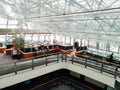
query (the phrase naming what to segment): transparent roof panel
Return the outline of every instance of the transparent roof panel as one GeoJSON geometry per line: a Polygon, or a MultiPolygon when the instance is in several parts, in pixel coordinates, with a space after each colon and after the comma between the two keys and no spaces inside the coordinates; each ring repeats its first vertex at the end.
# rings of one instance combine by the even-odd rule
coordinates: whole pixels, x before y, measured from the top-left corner
{"type": "Polygon", "coordinates": [[[5,28],[13,28],[20,29],[18,28],[28,29],[32,29],[33,31],[37,31],[41,32],[45,31],[46,32],[60,33],[65,35],[70,36],[77,38],[82,38],[109,43],[114,43],[120,45],[119,37],[120,35],[120,0],[0,0],[0,28],[4,27],[5,28]]]}

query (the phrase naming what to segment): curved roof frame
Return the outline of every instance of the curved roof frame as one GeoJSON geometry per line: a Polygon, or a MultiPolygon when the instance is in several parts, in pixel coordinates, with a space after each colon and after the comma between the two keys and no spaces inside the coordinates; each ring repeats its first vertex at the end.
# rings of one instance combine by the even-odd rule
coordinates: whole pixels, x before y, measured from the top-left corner
{"type": "Polygon", "coordinates": [[[119,44],[120,26],[120,0],[0,0],[0,16],[9,20],[18,20],[18,22],[19,24],[22,18],[23,21],[21,26],[24,24],[29,24],[29,23],[33,24],[31,28],[34,29],[34,28],[37,29],[41,28],[41,30],[50,31],[50,32],[59,33],[78,38],[82,38],[91,39],[97,41],[102,41],[108,43],[114,42],[115,43],[119,44]]]}

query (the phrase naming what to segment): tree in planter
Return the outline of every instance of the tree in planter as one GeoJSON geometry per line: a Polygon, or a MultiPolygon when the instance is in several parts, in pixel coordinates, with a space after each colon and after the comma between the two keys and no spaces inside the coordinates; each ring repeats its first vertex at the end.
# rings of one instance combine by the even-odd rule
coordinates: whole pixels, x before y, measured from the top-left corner
{"type": "MultiPolygon", "coordinates": [[[[23,38],[19,37],[15,37],[17,38],[13,39],[13,42],[12,42],[14,46],[20,49],[23,48],[25,43],[23,38]]],[[[18,50],[17,51],[17,57],[15,58],[20,59],[21,57],[21,56],[18,50]]]]}
{"type": "Polygon", "coordinates": [[[15,37],[17,38],[13,39],[13,43],[16,47],[20,49],[23,48],[25,43],[23,38],[19,37],[15,37]]]}

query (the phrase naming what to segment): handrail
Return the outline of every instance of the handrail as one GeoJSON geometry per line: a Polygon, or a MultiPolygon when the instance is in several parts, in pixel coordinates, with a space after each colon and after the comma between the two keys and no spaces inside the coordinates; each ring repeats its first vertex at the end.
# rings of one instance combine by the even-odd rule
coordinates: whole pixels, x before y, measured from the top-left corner
{"type": "MultiPolygon", "coordinates": [[[[120,67],[120,64],[118,64],[111,62],[100,59],[94,57],[90,60],[95,59],[92,61],[96,61],[101,62],[108,65],[114,65],[120,67]]],[[[91,57],[86,55],[79,55],[81,54],[77,55],[78,56],[80,56],[84,58],[89,59],[91,57]]],[[[81,51],[80,53],[82,53],[81,51]]]]}
{"type": "MultiPolygon", "coordinates": [[[[51,54],[47,54],[47,53],[43,55],[39,55],[32,57],[23,59],[17,60],[12,60],[0,63],[0,65],[9,64],[11,63],[24,61],[33,59],[38,58],[40,58],[42,56],[53,55],[53,53],[51,54]]],[[[17,50],[18,50],[23,54],[25,53],[21,50],[17,48],[17,50]]],[[[58,55],[60,52],[57,52],[58,55]]],[[[54,54],[56,54],[55,52],[54,54]]]]}
{"type": "MultiPolygon", "coordinates": [[[[97,62],[102,64],[98,66],[100,66],[100,70],[99,68],[101,74],[104,70],[103,66],[104,68],[104,65],[112,66],[112,64],[115,68],[113,72],[114,78],[115,76],[115,79],[118,74],[118,69],[120,66],[119,64],[116,64],[111,62],[100,60],[101,59],[95,60],[90,60],[87,58],[82,58],[79,60],[77,61],[83,61],[84,63],[85,68],[89,67],[89,63],[90,65],[89,61],[92,61],[97,62]],[[81,60],[82,59],[84,60],[81,60]]],[[[6,62],[0,63],[0,65],[5,65],[13,63],[14,65],[13,64],[14,68],[14,71],[16,75],[17,73],[17,63],[27,61],[31,61],[32,66],[31,67],[33,70],[35,66],[34,63],[35,65],[35,61],[33,61],[37,59],[35,58],[40,58],[41,56],[42,55],[38,56],[37,56],[25,59],[17,60],[6,62]]],[[[67,54],[61,54],[62,53],[60,52],[53,54],[57,56],[55,58],[57,59],[55,59],[58,64],[61,58],[62,63],[64,59],[65,63],[66,62],[71,60],[68,60],[68,55],[67,54]],[[60,54],[63,55],[61,57],[59,56],[60,54]]],[[[45,58],[44,59],[44,63],[42,64],[47,66],[49,62],[48,57],[49,57],[50,60],[50,57],[48,56],[47,55],[49,54],[45,54],[44,56],[45,58]]],[[[75,61],[75,57],[77,56],[71,56],[70,58],[71,58],[72,63],[73,65],[75,61]]],[[[119,73],[120,75],[120,70],[119,73]]],[[[51,59],[53,59],[52,57],[51,59]]]]}
{"type": "MultiPolygon", "coordinates": [[[[105,61],[98,59],[100,60],[91,60],[89,61],[93,61],[98,62],[99,61],[100,64],[101,62],[100,69],[100,73],[101,73],[106,69],[102,67],[104,67],[104,65],[106,65],[115,67],[115,68],[113,72],[114,78],[116,78],[118,74],[118,69],[120,66],[119,64],[112,63],[112,62],[105,61]]],[[[87,65],[89,60],[88,59],[89,58],[83,58],[84,63],[85,67],[85,68],[89,65],[87,65]]],[[[71,62],[72,60],[72,64],[74,64],[74,62],[79,63],[74,60],[74,56],[73,55],[71,62]]],[[[119,70],[119,74],[120,76],[120,72],[119,70]]],[[[108,71],[109,71],[109,70],[108,69],[108,71]]]]}
{"type": "Polygon", "coordinates": [[[28,60],[34,59],[36,57],[32,57],[30,58],[17,60],[13,60],[0,63],[0,65],[8,64],[13,63],[17,62],[15,63],[20,62],[22,62],[28,60]]]}

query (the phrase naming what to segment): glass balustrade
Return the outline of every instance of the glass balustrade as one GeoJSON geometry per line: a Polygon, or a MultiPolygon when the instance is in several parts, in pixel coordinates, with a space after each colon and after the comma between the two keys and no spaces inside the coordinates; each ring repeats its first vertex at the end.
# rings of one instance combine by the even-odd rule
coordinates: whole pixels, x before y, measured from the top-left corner
{"type": "Polygon", "coordinates": [[[91,68],[98,70],[98,72],[102,73],[104,72],[109,74],[115,77],[116,79],[116,76],[120,76],[120,68],[118,64],[111,63],[111,64],[107,62],[103,62],[102,60],[100,61],[101,60],[96,61],[98,60],[92,60],[87,58],[83,58],[79,57],[66,54],[54,54],[56,55],[45,56],[41,58],[41,57],[38,58],[34,57],[36,58],[27,59],[27,60],[25,59],[17,61],[17,60],[10,62],[0,64],[0,76],[8,74],[13,73],[17,74],[17,72],[28,69],[33,69],[38,66],[48,66],[49,64],[53,64],[53,63],[55,64],[63,62],[67,63],[71,63],[73,65],[79,64],[84,66],[86,68],[90,67],[91,68]]]}

